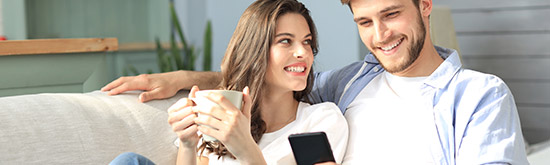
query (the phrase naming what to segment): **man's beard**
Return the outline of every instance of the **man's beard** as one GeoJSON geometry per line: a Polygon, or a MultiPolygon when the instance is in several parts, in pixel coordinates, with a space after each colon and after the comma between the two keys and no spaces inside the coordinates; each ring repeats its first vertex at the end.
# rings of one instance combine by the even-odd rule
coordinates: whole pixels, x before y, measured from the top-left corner
{"type": "MultiPolygon", "coordinates": [[[[392,65],[386,65],[380,61],[380,60],[376,54],[375,53],[375,58],[380,62],[382,66],[387,72],[392,73],[397,73],[403,71],[412,65],[416,60],[419,56],[423,46],[425,39],[426,33],[426,29],[419,13],[418,17],[417,28],[420,33],[421,34],[417,36],[413,36],[415,40],[413,40],[411,46],[408,51],[409,51],[409,56],[405,57],[405,58],[401,63],[394,67],[387,67],[392,65]]],[[[374,51],[370,50],[372,51],[374,55],[374,51]]]]}

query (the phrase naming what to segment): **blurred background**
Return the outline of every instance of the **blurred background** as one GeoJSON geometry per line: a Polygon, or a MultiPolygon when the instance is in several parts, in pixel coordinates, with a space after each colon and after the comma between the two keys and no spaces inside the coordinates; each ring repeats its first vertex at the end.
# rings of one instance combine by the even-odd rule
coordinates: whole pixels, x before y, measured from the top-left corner
{"type": "MultiPolygon", "coordinates": [[[[252,0],[235,0],[229,1],[217,0],[127,0],[0,0],[0,39],[15,40],[57,38],[115,37],[119,40],[119,51],[107,53],[104,62],[101,66],[105,67],[107,80],[113,80],[120,76],[133,74],[129,68],[134,68],[137,73],[159,72],[158,59],[155,38],[158,38],[164,48],[169,50],[170,35],[176,35],[170,11],[170,4],[173,3],[188,44],[194,46],[197,53],[195,70],[203,70],[203,66],[204,42],[207,21],[211,21],[212,70],[217,71],[226,47],[240,16],[252,0]]],[[[514,0],[434,0],[433,4],[448,10],[451,17],[442,17],[440,23],[434,22],[433,26],[451,34],[447,41],[459,49],[464,67],[496,75],[502,78],[513,92],[520,115],[524,134],[529,143],[537,143],[550,138],[550,17],[550,0],[540,0],[518,1],[514,0]]],[[[320,47],[320,51],[316,59],[315,68],[318,72],[337,68],[359,60],[368,52],[361,42],[349,8],[340,4],[340,0],[300,0],[309,8],[318,30],[320,47]]]]}

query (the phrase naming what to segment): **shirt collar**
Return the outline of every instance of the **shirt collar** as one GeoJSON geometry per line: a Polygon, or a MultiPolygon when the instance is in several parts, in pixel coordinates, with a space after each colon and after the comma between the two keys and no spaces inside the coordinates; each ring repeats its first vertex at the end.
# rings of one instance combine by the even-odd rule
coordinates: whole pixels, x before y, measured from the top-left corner
{"type": "MultiPolygon", "coordinates": [[[[444,47],[434,46],[439,55],[444,59],[445,59],[443,63],[426,79],[425,83],[430,86],[437,88],[444,88],[450,81],[454,76],[457,71],[462,67],[462,62],[461,64],[460,58],[457,51],[453,49],[443,48],[444,47]]],[[[378,60],[374,56],[370,51],[364,58],[364,62],[375,64],[379,64],[378,60]]]]}
{"type": "Polygon", "coordinates": [[[376,59],[374,55],[370,52],[365,56],[364,61],[364,62],[376,64],[379,64],[378,60],[376,59]]]}
{"type": "Polygon", "coordinates": [[[444,88],[451,80],[460,69],[462,66],[462,62],[461,64],[460,58],[457,51],[453,49],[451,49],[435,46],[435,48],[439,55],[444,59],[445,59],[441,65],[426,79],[425,83],[430,86],[432,86],[436,88],[444,88]]]}

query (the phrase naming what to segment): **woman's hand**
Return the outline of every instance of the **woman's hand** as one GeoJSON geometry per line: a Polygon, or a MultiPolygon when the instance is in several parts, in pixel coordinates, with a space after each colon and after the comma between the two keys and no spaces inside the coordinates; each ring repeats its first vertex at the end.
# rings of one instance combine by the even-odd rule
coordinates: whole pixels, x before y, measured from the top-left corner
{"type": "Polygon", "coordinates": [[[181,99],[173,105],[168,109],[168,122],[172,127],[173,130],[177,135],[181,142],[180,147],[184,147],[195,150],[197,146],[199,139],[197,132],[198,131],[197,126],[195,123],[195,119],[198,118],[193,110],[194,103],[190,98],[195,98],[195,92],[198,91],[198,87],[194,86],[191,90],[189,94],[189,98],[185,98],[181,99]]]}
{"type": "Polygon", "coordinates": [[[211,136],[222,142],[233,155],[243,162],[253,163],[254,164],[260,162],[263,164],[265,163],[261,151],[255,142],[250,132],[251,112],[251,100],[248,87],[243,88],[243,97],[244,103],[242,107],[242,111],[235,106],[228,100],[220,94],[212,93],[208,94],[207,98],[213,102],[219,105],[219,107],[215,106],[207,108],[194,108],[194,111],[201,114],[206,114],[195,118],[195,123],[199,124],[198,129],[200,131],[204,134],[211,136]]]}

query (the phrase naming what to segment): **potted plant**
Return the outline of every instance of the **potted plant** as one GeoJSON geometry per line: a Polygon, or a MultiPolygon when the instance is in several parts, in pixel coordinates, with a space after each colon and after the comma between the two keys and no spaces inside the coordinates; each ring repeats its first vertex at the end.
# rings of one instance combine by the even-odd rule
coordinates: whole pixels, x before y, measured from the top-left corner
{"type": "MultiPolygon", "coordinates": [[[[195,61],[200,54],[200,50],[193,45],[189,44],[186,39],[184,35],[182,27],[179,22],[175,9],[173,2],[171,2],[170,7],[171,23],[173,27],[170,36],[170,47],[167,51],[162,47],[159,39],[155,38],[158,67],[160,72],[168,72],[178,70],[195,70],[195,61]],[[176,40],[176,35],[180,39],[182,47],[181,50],[176,40]]],[[[210,71],[212,68],[212,32],[211,21],[207,21],[207,22],[204,34],[203,53],[203,71],[210,71]]],[[[128,65],[123,71],[123,75],[129,75],[129,73],[136,75],[140,74],[137,70],[133,65],[128,65]]],[[[152,69],[148,69],[148,73],[152,73],[152,69]]]]}

